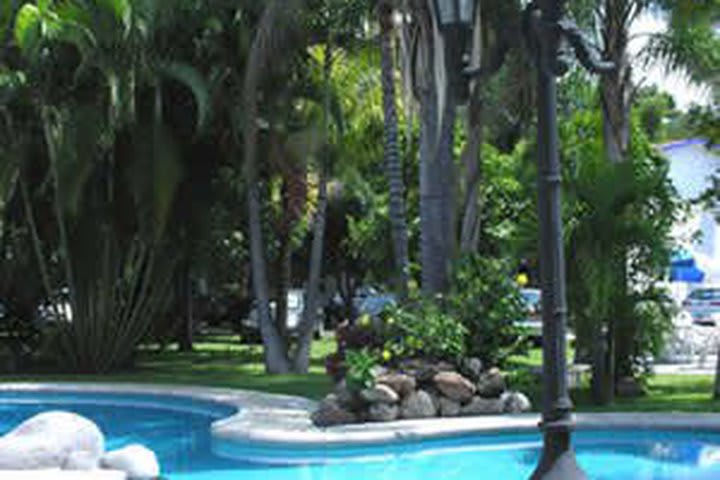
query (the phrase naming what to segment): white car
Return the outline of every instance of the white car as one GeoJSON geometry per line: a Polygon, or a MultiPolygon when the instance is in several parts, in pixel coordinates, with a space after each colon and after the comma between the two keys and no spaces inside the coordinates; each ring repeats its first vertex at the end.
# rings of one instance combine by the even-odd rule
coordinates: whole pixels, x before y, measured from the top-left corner
{"type": "Polygon", "coordinates": [[[687,311],[693,317],[693,322],[697,324],[714,325],[719,325],[717,320],[720,320],[720,287],[701,287],[692,291],[683,303],[683,309],[687,311]]]}
{"type": "MultiPolygon", "coordinates": [[[[292,333],[296,332],[302,320],[303,313],[305,308],[305,292],[301,289],[290,289],[287,294],[287,309],[286,324],[288,332],[292,333]]],[[[259,339],[259,314],[256,306],[253,306],[247,318],[240,321],[241,331],[248,338],[259,339]]],[[[276,315],[276,301],[270,301],[270,309],[273,319],[276,315]]],[[[319,321],[316,330],[316,336],[322,335],[323,329],[323,322],[319,321]]]]}

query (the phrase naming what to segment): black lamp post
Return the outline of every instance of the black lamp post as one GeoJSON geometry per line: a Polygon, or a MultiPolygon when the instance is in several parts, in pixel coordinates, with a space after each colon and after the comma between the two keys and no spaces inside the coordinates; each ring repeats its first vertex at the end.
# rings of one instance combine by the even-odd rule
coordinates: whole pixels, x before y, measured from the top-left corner
{"type": "Polygon", "coordinates": [[[541,428],[544,436],[544,447],[541,459],[532,476],[531,480],[571,480],[587,478],[578,465],[571,444],[572,418],[571,414],[572,404],[568,395],[566,347],[566,324],[567,318],[565,270],[561,208],[561,176],[558,152],[558,135],[556,109],[557,98],[556,79],[568,70],[571,46],[581,64],[589,70],[598,73],[612,70],[613,64],[601,61],[597,50],[591,48],[576,25],[565,15],[566,0],[536,0],[526,8],[524,22],[525,35],[536,64],[538,80],[537,95],[538,120],[537,135],[538,163],[538,206],[540,229],[539,249],[542,291],[543,343],[543,408],[541,428]]]}
{"type": "Polygon", "coordinates": [[[468,45],[468,41],[474,23],[478,0],[433,0],[435,14],[438,27],[442,33],[445,44],[444,54],[450,94],[458,101],[464,101],[467,97],[468,84],[467,79],[463,74],[466,64],[466,49],[468,45]]]}
{"type": "MultiPolygon", "coordinates": [[[[561,209],[561,176],[558,152],[558,135],[556,109],[557,98],[556,79],[568,70],[571,47],[583,67],[593,72],[600,73],[611,70],[613,65],[601,60],[597,51],[590,47],[577,26],[566,15],[566,0],[533,0],[524,11],[524,31],[529,49],[536,63],[538,79],[538,119],[537,138],[538,160],[538,208],[540,224],[540,240],[539,244],[542,296],[543,336],[543,407],[541,427],[544,439],[543,454],[530,480],[583,480],[587,478],[578,465],[571,444],[573,423],[567,385],[566,334],[567,311],[565,285],[565,272],[561,209]]],[[[455,56],[446,62],[452,79],[462,67],[467,34],[471,30],[475,8],[475,0],[434,0],[438,21],[446,40],[446,54],[455,56]]],[[[465,71],[465,76],[477,75],[480,71],[465,71]]]]}

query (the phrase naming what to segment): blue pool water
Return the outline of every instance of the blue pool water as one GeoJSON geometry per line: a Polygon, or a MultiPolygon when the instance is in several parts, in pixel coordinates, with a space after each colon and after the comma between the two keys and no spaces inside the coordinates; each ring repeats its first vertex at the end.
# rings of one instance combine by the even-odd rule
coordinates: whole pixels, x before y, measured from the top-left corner
{"type": "MultiPolygon", "coordinates": [[[[49,410],[72,411],[94,420],[106,434],[111,449],[132,443],[143,443],[158,453],[165,476],[171,480],[419,480],[433,479],[454,480],[484,479],[526,480],[537,462],[540,451],[540,436],[528,434],[464,437],[354,450],[287,451],[273,452],[247,445],[233,447],[235,453],[244,453],[255,461],[243,462],[224,459],[212,451],[221,451],[228,446],[212,443],[209,433],[210,422],[231,415],[234,409],[213,403],[168,397],[127,395],[0,393],[0,433],[4,433],[32,415],[49,410]],[[315,462],[301,462],[300,458],[316,458],[315,462]]],[[[593,480],[701,480],[720,479],[720,435],[710,433],[643,431],[595,431],[576,433],[575,441],[579,462],[593,480]]]]}

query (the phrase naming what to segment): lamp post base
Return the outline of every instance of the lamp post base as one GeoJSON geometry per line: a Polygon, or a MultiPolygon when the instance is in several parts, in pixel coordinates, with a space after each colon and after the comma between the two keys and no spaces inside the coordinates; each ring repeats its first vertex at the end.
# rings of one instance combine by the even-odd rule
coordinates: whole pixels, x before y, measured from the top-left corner
{"type": "Polygon", "coordinates": [[[570,442],[570,430],[559,430],[547,429],[544,434],[544,448],[540,462],[529,480],[586,480],[588,478],[577,463],[575,455],[570,442]]]}

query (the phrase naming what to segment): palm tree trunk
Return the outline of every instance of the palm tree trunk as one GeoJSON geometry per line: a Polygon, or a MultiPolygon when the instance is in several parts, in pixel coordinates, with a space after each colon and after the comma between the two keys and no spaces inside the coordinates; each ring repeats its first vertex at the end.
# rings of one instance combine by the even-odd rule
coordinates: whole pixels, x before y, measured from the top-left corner
{"type": "Polygon", "coordinates": [[[435,93],[429,93],[421,109],[422,124],[420,156],[421,248],[423,291],[431,295],[445,292],[449,285],[450,264],[455,244],[455,216],[454,161],[452,152],[454,136],[455,107],[449,97],[446,103],[440,126],[436,113],[438,109],[435,93]]]}
{"type": "Polygon", "coordinates": [[[247,184],[248,224],[250,236],[250,248],[253,284],[259,317],[260,329],[264,347],[265,368],[268,373],[289,373],[290,365],[283,339],[279,334],[272,321],[269,304],[269,293],[263,236],[261,225],[261,206],[258,182],[257,163],[258,119],[258,90],[266,67],[272,57],[287,42],[289,30],[288,25],[281,26],[280,20],[298,10],[298,3],[275,0],[268,4],[264,11],[251,47],[244,78],[243,95],[245,106],[245,119],[243,131],[245,166],[245,176],[247,184]]]}
{"type": "Polygon", "coordinates": [[[288,344],[289,334],[287,326],[288,306],[288,293],[291,286],[292,266],[292,243],[290,237],[290,228],[281,234],[279,249],[277,291],[275,317],[275,325],[280,336],[285,339],[286,346],[288,344]]]}
{"type": "MultiPolygon", "coordinates": [[[[615,69],[600,78],[600,90],[603,124],[603,138],[606,157],[611,163],[619,163],[625,161],[630,145],[632,96],[632,71],[630,66],[628,49],[630,36],[630,26],[642,9],[641,3],[633,0],[605,0],[601,29],[604,45],[603,57],[615,64],[615,69]]],[[[612,325],[625,323],[627,319],[619,317],[624,313],[621,308],[619,314],[612,313],[608,323],[608,333],[594,340],[604,343],[594,347],[605,352],[606,357],[600,366],[600,358],[594,358],[595,367],[600,369],[601,379],[594,395],[597,403],[608,404],[614,400],[616,356],[615,347],[620,341],[616,337],[618,330],[612,325]]],[[[618,272],[616,282],[617,288],[627,288],[627,252],[621,252],[610,260],[614,265],[613,270],[618,272]]],[[[616,302],[611,306],[614,311],[618,306],[616,302]]]]}
{"type": "Polygon", "coordinates": [[[479,158],[483,141],[483,125],[482,121],[483,113],[482,103],[479,97],[479,93],[475,91],[469,106],[469,138],[462,155],[462,162],[465,167],[466,184],[463,216],[460,237],[460,251],[466,253],[476,251],[478,242],[479,218],[478,193],[482,175],[480,166],[481,162],[479,158]]]}
{"type": "Polygon", "coordinates": [[[633,0],[605,0],[604,14],[602,20],[602,34],[605,46],[603,56],[615,64],[616,69],[602,76],[600,82],[600,88],[603,119],[603,130],[606,155],[609,161],[616,163],[623,161],[629,147],[630,139],[630,125],[632,86],[631,69],[628,50],[630,25],[639,12],[633,0]]]}
{"type": "Polygon", "coordinates": [[[439,74],[447,68],[438,52],[444,45],[441,35],[435,25],[430,2],[418,2],[413,5],[414,20],[418,26],[417,55],[414,65],[415,79],[415,91],[420,104],[420,212],[422,283],[423,293],[433,295],[445,292],[449,285],[450,262],[454,253],[456,237],[455,214],[455,167],[453,155],[454,131],[456,112],[455,100],[444,76],[439,74]]]}
{"type": "MultiPolygon", "coordinates": [[[[269,291],[267,279],[266,264],[264,253],[264,243],[262,233],[259,194],[259,189],[257,185],[257,178],[248,174],[248,169],[246,169],[246,176],[248,183],[247,199],[248,203],[251,261],[253,284],[259,320],[261,334],[264,347],[264,357],[266,371],[271,374],[288,373],[290,369],[281,337],[272,321],[269,304],[269,291]]],[[[246,166],[249,153],[246,148],[246,166]]]]}
{"type": "MultiPolygon", "coordinates": [[[[293,370],[297,373],[307,373],[309,369],[312,340],[318,320],[317,315],[322,266],[328,197],[327,187],[328,177],[328,166],[327,148],[320,156],[318,187],[318,197],[313,229],[313,238],[311,250],[308,286],[301,324],[299,328],[299,338],[293,361],[293,370]]],[[[330,142],[330,113],[331,91],[330,86],[333,62],[333,52],[332,35],[328,35],[324,57],[323,71],[325,87],[324,104],[324,135],[326,144],[330,142]]]]}
{"type": "Polygon", "coordinates": [[[302,324],[300,326],[300,334],[293,362],[293,372],[298,373],[307,373],[309,368],[311,344],[318,320],[317,316],[320,280],[321,280],[327,205],[327,175],[324,168],[320,171],[318,200],[313,230],[313,239],[311,249],[310,268],[306,299],[303,312],[302,324]]]}
{"type": "Polygon", "coordinates": [[[381,29],[380,41],[381,57],[381,71],[383,98],[385,134],[385,143],[384,147],[386,175],[390,193],[389,205],[396,273],[397,291],[402,299],[406,296],[409,278],[408,234],[406,217],[405,192],[402,163],[399,152],[398,125],[392,44],[393,27],[392,22],[392,6],[386,2],[382,2],[378,7],[379,21],[381,29]]]}
{"type": "Polygon", "coordinates": [[[420,141],[420,211],[422,286],[423,291],[428,294],[432,294],[442,291],[444,282],[444,263],[442,257],[443,246],[442,217],[442,189],[439,180],[440,173],[434,154],[438,129],[435,96],[434,92],[428,91],[424,96],[420,109],[421,126],[420,141]]]}

